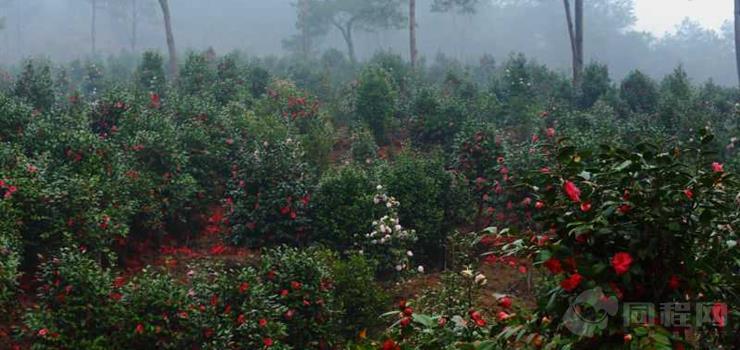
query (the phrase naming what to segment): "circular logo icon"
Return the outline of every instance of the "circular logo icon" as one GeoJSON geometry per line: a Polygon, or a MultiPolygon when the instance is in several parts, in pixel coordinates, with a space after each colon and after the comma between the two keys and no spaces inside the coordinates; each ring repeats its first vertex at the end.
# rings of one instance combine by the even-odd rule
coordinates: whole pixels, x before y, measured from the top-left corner
{"type": "Polygon", "coordinates": [[[614,297],[607,297],[601,288],[598,287],[593,289],[587,290],[578,295],[571,303],[563,318],[563,323],[568,330],[579,336],[586,337],[590,337],[606,328],[608,324],[608,317],[617,315],[618,309],[618,300],[614,297]]]}

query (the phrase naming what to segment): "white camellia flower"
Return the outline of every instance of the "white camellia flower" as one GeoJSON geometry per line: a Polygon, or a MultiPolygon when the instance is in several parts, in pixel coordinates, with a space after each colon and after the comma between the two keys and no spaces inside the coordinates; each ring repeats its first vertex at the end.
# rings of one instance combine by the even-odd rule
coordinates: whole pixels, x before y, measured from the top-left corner
{"type": "Polygon", "coordinates": [[[376,196],[373,200],[374,204],[379,204],[380,202],[380,198],[376,196]]]}
{"type": "Polygon", "coordinates": [[[424,267],[420,265],[417,267],[417,271],[420,273],[424,273],[424,267]]]}
{"type": "Polygon", "coordinates": [[[377,185],[376,189],[379,191],[383,189],[383,186],[381,185],[377,185]]]}
{"type": "Polygon", "coordinates": [[[401,225],[396,224],[394,227],[395,231],[401,231],[402,229],[401,225]]]}
{"type": "Polygon", "coordinates": [[[396,265],[395,267],[396,271],[401,271],[403,270],[403,266],[401,265],[396,265]]]}
{"type": "Polygon", "coordinates": [[[479,273],[475,278],[475,283],[482,286],[487,284],[487,280],[485,276],[481,273],[479,273]]]}
{"type": "Polygon", "coordinates": [[[392,204],[393,203],[390,202],[386,203],[386,207],[389,208],[393,207],[392,206],[392,204]]]}
{"type": "Polygon", "coordinates": [[[461,271],[462,276],[469,278],[473,277],[473,271],[469,269],[468,269],[461,271]]]}
{"type": "Polygon", "coordinates": [[[410,251],[410,250],[406,252],[406,255],[409,257],[413,257],[413,255],[414,255],[412,251],[410,251]]]}

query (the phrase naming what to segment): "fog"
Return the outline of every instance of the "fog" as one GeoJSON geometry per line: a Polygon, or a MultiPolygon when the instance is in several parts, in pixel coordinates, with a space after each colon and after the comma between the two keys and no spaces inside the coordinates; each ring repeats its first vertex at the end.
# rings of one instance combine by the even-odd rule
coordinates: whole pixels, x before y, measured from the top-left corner
{"type": "MultiPolygon", "coordinates": [[[[669,33],[646,32],[644,28],[666,28],[665,19],[637,18],[633,0],[587,0],[585,16],[585,62],[597,61],[608,65],[613,78],[618,79],[635,68],[659,78],[681,63],[694,80],[700,82],[710,79],[725,85],[736,84],[732,27],[729,22],[711,29],[689,18],[669,33]]],[[[552,0],[483,1],[474,13],[432,11],[431,0],[417,0],[418,40],[420,56],[427,65],[442,56],[468,63],[476,63],[483,54],[491,54],[499,63],[516,51],[566,73],[570,64],[570,48],[562,1],[552,0]]],[[[174,33],[179,51],[213,49],[220,54],[236,50],[255,56],[291,54],[283,42],[296,32],[297,9],[292,0],[170,0],[174,33]]],[[[0,0],[4,27],[0,34],[0,63],[10,67],[25,58],[40,56],[61,62],[91,57],[92,0],[0,0]]],[[[97,0],[96,33],[96,54],[101,57],[133,51],[156,50],[167,53],[160,10],[156,0],[137,0],[137,34],[134,46],[130,5],[134,0],[97,0]]],[[[390,51],[408,57],[408,38],[407,23],[399,29],[354,30],[357,59],[366,59],[379,50],[390,51]]],[[[329,26],[328,33],[315,39],[315,54],[331,48],[346,52],[347,48],[338,30],[329,26]]],[[[655,16],[655,3],[663,3],[671,17],[677,19],[681,15],[669,9],[675,1],[638,0],[651,2],[653,12],[645,11],[645,16],[655,16]]],[[[717,24],[716,14],[706,9],[715,1],[705,2],[701,20],[713,15],[717,24]]],[[[401,4],[401,10],[406,14],[406,6],[401,4]]]]}

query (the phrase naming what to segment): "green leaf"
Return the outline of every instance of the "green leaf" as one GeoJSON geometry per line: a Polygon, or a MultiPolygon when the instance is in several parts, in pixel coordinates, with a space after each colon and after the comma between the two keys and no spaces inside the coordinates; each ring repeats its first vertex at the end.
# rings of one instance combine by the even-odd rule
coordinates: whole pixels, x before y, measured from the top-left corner
{"type": "Polygon", "coordinates": [[[434,320],[430,316],[422,314],[413,314],[413,320],[427,328],[432,328],[434,325],[434,320]]]}
{"type": "Polygon", "coordinates": [[[615,172],[619,172],[623,171],[632,165],[634,163],[630,160],[626,160],[620,164],[613,169],[615,172]]]}

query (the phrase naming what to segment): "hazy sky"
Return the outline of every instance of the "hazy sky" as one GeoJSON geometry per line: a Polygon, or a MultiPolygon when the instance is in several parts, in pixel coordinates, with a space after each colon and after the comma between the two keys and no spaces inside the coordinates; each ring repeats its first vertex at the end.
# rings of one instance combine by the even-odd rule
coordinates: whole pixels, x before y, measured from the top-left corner
{"type": "Polygon", "coordinates": [[[685,17],[691,17],[692,20],[699,21],[703,26],[715,29],[719,29],[724,21],[732,19],[733,13],[733,2],[730,0],[635,0],[635,11],[638,18],[637,29],[649,31],[659,36],[668,31],[672,31],[676,25],[680,23],[685,17]]]}

